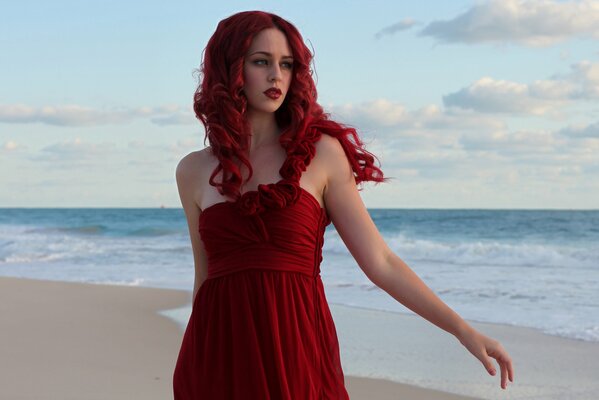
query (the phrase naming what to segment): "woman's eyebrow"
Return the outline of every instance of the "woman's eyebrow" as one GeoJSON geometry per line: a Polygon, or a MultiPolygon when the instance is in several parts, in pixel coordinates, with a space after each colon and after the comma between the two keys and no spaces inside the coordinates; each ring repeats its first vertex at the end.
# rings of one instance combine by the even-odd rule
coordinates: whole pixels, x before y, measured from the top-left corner
{"type": "MultiPolygon", "coordinates": [[[[266,55],[272,57],[272,54],[268,52],[262,51],[257,51],[255,52],[249,55],[251,55],[261,53],[266,55]]],[[[287,59],[288,58],[293,59],[293,57],[288,55],[282,57],[283,59],[287,59]]]]}

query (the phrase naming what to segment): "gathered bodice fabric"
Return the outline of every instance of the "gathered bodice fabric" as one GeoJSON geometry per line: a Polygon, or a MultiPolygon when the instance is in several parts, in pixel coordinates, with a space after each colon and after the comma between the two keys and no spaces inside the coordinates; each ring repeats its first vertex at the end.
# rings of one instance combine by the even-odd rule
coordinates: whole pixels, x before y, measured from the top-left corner
{"type": "Polygon", "coordinates": [[[314,155],[314,143],[320,136],[310,135],[294,145],[280,171],[283,179],[276,183],[259,185],[257,190],[244,193],[237,200],[217,203],[205,209],[200,215],[199,230],[207,255],[208,275],[193,301],[192,311],[184,334],[173,377],[175,400],[217,399],[296,400],[349,399],[345,386],[335,326],[328,306],[320,273],[325,229],[332,221],[314,196],[299,185],[299,178],[314,155]]]}

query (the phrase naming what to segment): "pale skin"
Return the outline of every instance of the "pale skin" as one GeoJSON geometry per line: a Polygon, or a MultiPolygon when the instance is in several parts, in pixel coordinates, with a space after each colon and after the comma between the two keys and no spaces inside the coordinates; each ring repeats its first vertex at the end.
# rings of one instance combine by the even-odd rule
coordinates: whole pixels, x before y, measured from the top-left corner
{"type": "MultiPolygon", "coordinates": [[[[313,195],[328,214],[336,230],[361,269],[370,280],[396,300],[414,312],[440,328],[454,335],[463,346],[482,363],[489,374],[496,375],[493,358],[500,367],[500,387],[506,390],[508,380],[513,383],[514,377],[513,363],[508,353],[499,342],[477,331],[441,300],[386,243],[371,218],[357,189],[351,166],[339,141],[329,135],[323,135],[315,145],[316,153],[300,180],[300,185],[313,195]]],[[[275,121],[274,113],[282,103],[289,88],[293,71],[289,59],[283,56],[293,55],[285,35],[277,29],[267,29],[255,36],[247,53],[244,65],[244,91],[248,100],[247,117],[253,130],[249,158],[255,174],[241,188],[242,192],[256,189],[259,183],[277,182],[281,177],[278,172],[287,154],[277,141],[280,130],[275,121]],[[281,89],[282,95],[277,101],[267,97],[261,92],[273,86],[281,89]]],[[[179,194],[187,219],[193,252],[195,271],[193,299],[207,276],[207,263],[206,252],[198,232],[199,216],[204,209],[219,202],[230,200],[221,195],[207,180],[219,161],[207,149],[187,154],[177,165],[176,176],[179,194]]]]}

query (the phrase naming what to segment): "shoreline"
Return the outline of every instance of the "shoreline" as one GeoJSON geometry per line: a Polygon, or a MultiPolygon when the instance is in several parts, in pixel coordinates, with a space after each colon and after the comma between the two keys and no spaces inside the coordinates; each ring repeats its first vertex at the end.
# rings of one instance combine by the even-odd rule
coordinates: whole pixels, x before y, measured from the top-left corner
{"type": "MultiPolygon", "coordinates": [[[[172,398],[172,374],[184,332],[176,320],[163,313],[190,306],[191,292],[184,290],[0,277],[0,317],[3,322],[3,339],[1,346],[0,394],[8,398],[33,399],[128,399],[135,398],[158,399],[172,398]]],[[[599,389],[593,374],[599,367],[599,344],[542,334],[534,329],[468,321],[483,333],[501,341],[514,360],[515,382],[502,391],[499,386],[499,372],[492,378],[480,363],[451,335],[417,316],[330,304],[338,335],[347,388],[352,399],[493,399],[506,398],[551,399],[568,398],[592,399],[599,389]]]]}

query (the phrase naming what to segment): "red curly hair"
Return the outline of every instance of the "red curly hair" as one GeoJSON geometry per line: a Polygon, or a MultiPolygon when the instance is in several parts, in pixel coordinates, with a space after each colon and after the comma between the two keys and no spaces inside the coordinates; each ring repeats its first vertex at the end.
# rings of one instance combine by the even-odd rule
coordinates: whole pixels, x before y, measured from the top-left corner
{"type": "Polygon", "coordinates": [[[219,164],[211,174],[209,183],[217,188],[222,195],[239,198],[242,179],[240,163],[245,164],[250,173],[250,178],[253,173],[251,165],[246,156],[250,141],[250,127],[245,115],[248,100],[243,93],[243,68],[245,56],[255,35],[265,29],[276,28],[285,34],[294,57],[292,78],[289,90],[283,103],[275,113],[276,122],[281,129],[280,142],[289,153],[311,128],[332,136],[339,140],[352,167],[357,184],[365,181],[384,182],[383,171],[374,165],[375,156],[363,148],[363,144],[354,128],[333,121],[317,102],[317,92],[310,67],[313,55],[305,45],[301,35],[295,26],[277,15],[262,11],[246,11],[234,14],[220,21],[205,49],[200,71],[201,81],[194,95],[194,112],[205,128],[204,145],[208,138],[213,154],[219,159],[219,164]],[[215,182],[214,178],[222,170],[223,180],[219,183],[215,182]]]}

